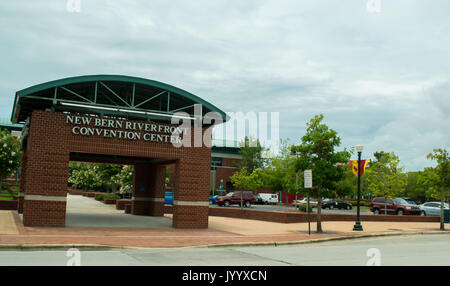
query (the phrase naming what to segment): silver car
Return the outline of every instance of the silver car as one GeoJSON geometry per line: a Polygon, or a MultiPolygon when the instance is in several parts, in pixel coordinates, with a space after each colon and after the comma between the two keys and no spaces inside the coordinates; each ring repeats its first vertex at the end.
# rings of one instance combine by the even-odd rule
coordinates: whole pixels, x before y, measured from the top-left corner
{"type": "MultiPolygon", "coordinates": [[[[440,216],[440,210],[441,202],[428,202],[420,205],[419,206],[421,210],[421,215],[424,216],[440,216]]],[[[449,209],[449,207],[448,203],[444,203],[444,209],[449,209]]]]}

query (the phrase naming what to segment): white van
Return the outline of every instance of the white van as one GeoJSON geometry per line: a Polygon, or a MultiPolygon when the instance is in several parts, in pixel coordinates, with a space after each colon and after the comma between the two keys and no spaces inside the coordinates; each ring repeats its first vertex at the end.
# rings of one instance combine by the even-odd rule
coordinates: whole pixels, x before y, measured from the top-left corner
{"type": "Polygon", "coordinates": [[[278,195],[279,194],[263,193],[259,193],[259,195],[261,198],[264,204],[277,204],[279,202],[278,195]]]}

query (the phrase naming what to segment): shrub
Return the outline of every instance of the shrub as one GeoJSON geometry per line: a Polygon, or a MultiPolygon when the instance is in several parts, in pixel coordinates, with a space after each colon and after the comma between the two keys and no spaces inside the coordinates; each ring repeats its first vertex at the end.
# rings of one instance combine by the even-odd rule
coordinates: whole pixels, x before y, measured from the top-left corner
{"type": "MultiPolygon", "coordinates": [[[[299,210],[299,211],[303,212],[307,212],[307,204],[302,204],[298,206],[299,210]]],[[[309,211],[310,212],[312,212],[312,207],[310,204],[309,211]]]]}
{"type": "Polygon", "coordinates": [[[96,200],[99,201],[103,201],[105,199],[120,199],[120,196],[112,194],[104,194],[106,195],[101,195],[97,196],[96,200]]]}
{"type": "MultiPolygon", "coordinates": [[[[372,202],[364,201],[361,200],[360,202],[360,206],[363,206],[370,207],[371,203],[372,202]]],[[[357,205],[357,201],[344,201],[344,202],[352,204],[352,206],[356,207],[357,205]]]]}

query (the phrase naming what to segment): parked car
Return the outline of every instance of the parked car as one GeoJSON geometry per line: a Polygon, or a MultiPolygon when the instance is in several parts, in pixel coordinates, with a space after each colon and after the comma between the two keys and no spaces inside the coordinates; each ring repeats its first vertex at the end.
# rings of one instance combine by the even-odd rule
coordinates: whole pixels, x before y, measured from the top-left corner
{"type": "Polygon", "coordinates": [[[413,200],[412,199],[407,197],[403,197],[402,199],[403,199],[409,203],[413,205],[417,205],[417,203],[413,200]]]}
{"type": "Polygon", "coordinates": [[[277,204],[279,201],[278,194],[265,193],[261,193],[258,195],[260,195],[264,204],[277,204]]]}
{"type": "Polygon", "coordinates": [[[215,204],[216,202],[216,200],[219,195],[215,195],[210,197],[209,198],[209,204],[215,204]]]}
{"type": "Polygon", "coordinates": [[[164,204],[171,205],[173,205],[173,192],[165,192],[164,204]]]}
{"type": "Polygon", "coordinates": [[[263,198],[258,194],[255,194],[254,196],[256,201],[255,204],[259,204],[260,205],[264,204],[263,198]]]}
{"type": "MultiPolygon", "coordinates": [[[[426,203],[419,205],[419,207],[421,211],[421,215],[424,216],[440,216],[440,212],[441,202],[426,202],[426,203]]],[[[448,210],[450,208],[449,207],[448,203],[444,203],[444,209],[448,210]]]]}
{"type": "Polygon", "coordinates": [[[322,203],[322,209],[326,209],[327,208],[331,209],[335,208],[340,209],[344,209],[351,210],[352,208],[352,204],[348,203],[345,202],[339,199],[324,199],[322,203]]]}
{"type": "Polygon", "coordinates": [[[378,197],[373,199],[371,204],[370,209],[374,214],[384,214],[386,210],[386,214],[409,215],[420,215],[421,211],[420,207],[416,205],[412,205],[402,198],[395,198],[397,199],[387,198],[378,197]]]}
{"type": "MultiPolygon", "coordinates": [[[[307,198],[302,198],[302,199],[295,201],[294,200],[294,204],[300,205],[305,204],[306,206],[307,202],[307,198]]],[[[317,207],[318,203],[317,200],[310,198],[310,202],[309,202],[311,207],[317,207]]]]}
{"type": "Polygon", "coordinates": [[[247,191],[234,191],[236,192],[231,192],[224,196],[221,196],[217,197],[216,201],[217,205],[221,206],[225,206],[227,207],[233,204],[241,204],[241,195],[242,197],[242,201],[244,206],[246,207],[250,207],[251,205],[256,203],[256,201],[255,197],[251,192],[247,191]]]}

